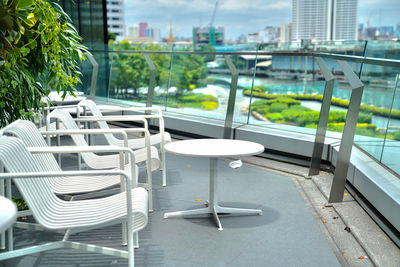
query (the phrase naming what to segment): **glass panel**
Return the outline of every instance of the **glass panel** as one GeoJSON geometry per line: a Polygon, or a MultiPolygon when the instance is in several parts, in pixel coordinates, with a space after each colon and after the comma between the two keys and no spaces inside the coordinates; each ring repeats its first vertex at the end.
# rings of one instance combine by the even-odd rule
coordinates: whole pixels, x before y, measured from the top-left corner
{"type": "MultiPolygon", "coordinates": [[[[317,64],[312,57],[294,56],[279,56],[273,55],[269,63],[264,63],[257,67],[257,74],[254,81],[254,92],[249,123],[315,135],[322,98],[325,86],[325,82],[317,64]]],[[[325,63],[338,79],[335,84],[328,128],[327,137],[340,138],[342,134],[334,132],[342,132],[345,118],[346,103],[350,98],[349,86],[343,77],[341,70],[336,60],[324,58],[325,63]]],[[[351,55],[362,55],[365,42],[315,42],[307,44],[293,43],[288,44],[282,43],[274,45],[262,43],[261,48],[265,51],[284,51],[288,52],[303,51],[309,51],[326,52],[351,55]]],[[[361,64],[351,63],[350,66],[358,73],[361,64]]],[[[246,94],[250,95],[249,87],[246,94]]]]}
{"type": "MultiPolygon", "coordinates": [[[[397,172],[399,172],[400,168],[394,159],[398,156],[398,151],[396,146],[398,137],[398,132],[400,125],[400,106],[397,83],[398,69],[390,67],[367,65],[362,72],[362,79],[366,87],[363,99],[363,104],[369,105],[363,107],[369,109],[372,116],[372,124],[376,126],[371,129],[358,129],[355,143],[368,152],[378,160],[397,172]]],[[[367,57],[394,59],[400,58],[400,42],[396,41],[369,41],[367,47],[367,57]]]]}
{"type": "Polygon", "coordinates": [[[393,102],[393,107],[398,107],[391,110],[391,116],[388,124],[385,142],[384,143],[383,151],[381,159],[381,162],[399,174],[400,174],[400,164],[399,160],[400,152],[400,113],[399,109],[400,105],[400,92],[399,77],[398,75],[395,88],[395,92],[393,102]]]}
{"type": "MultiPolygon", "coordinates": [[[[167,100],[167,110],[171,112],[194,115],[198,116],[225,120],[227,99],[229,94],[229,85],[231,80],[227,66],[222,56],[191,54],[177,54],[173,55],[167,100]]],[[[174,46],[174,51],[185,51],[190,52],[192,48],[184,46],[174,46]]],[[[210,46],[204,46],[197,49],[207,51],[216,51],[210,46]]]]}

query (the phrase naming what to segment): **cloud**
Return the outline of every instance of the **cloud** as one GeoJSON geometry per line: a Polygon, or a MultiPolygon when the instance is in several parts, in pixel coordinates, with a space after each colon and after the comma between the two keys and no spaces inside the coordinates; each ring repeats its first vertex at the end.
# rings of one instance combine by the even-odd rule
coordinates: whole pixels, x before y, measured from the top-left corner
{"type": "MultiPolygon", "coordinates": [[[[192,33],[192,28],[196,26],[205,26],[209,24],[215,5],[215,0],[125,0],[125,18],[127,26],[137,24],[142,21],[147,21],[150,27],[155,27],[160,28],[162,37],[167,37],[169,32],[168,28],[171,23],[176,35],[190,37],[192,33]]],[[[234,38],[242,34],[253,33],[261,30],[268,26],[278,26],[281,24],[291,22],[292,0],[254,0],[250,1],[242,0],[218,0],[218,7],[215,18],[214,25],[225,27],[225,34],[228,39],[234,38]]],[[[400,19],[398,15],[400,10],[400,0],[359,0],[358,6],[359,6],[358,12],[359,22],[365,23],[370,20],[371,25],[393,25],[400,23],[400,19]]]]}

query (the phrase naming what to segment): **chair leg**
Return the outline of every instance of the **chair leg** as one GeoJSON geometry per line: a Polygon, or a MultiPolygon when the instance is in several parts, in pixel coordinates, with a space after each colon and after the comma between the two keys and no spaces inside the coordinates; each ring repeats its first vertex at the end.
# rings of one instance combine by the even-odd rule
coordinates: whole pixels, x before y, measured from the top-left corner
{"type": "Polygon", "coordinates": [[[127,246],[128,244],[128,239],[127,241],[128,236],[127,223],[125,222],[123,223],[122,224],[122,238],[121,245],[123,246],[127,246]]]}
{"type": "Polygon", "coordinates": [[[134,244],[134,248],[136,248],[134,249],[139,248],[139,236],[138,232],[135,232],[134,235],[134,242],[133,240],[134,244]]]}
{"type": "Polygon", "coordinates": [[[165,187],[166,185],[166,164],[165,160],[166,160],[165,154],[165,150],[163,146],[161,146],[161,163],[162,179],[162,186],[165,187]]]}

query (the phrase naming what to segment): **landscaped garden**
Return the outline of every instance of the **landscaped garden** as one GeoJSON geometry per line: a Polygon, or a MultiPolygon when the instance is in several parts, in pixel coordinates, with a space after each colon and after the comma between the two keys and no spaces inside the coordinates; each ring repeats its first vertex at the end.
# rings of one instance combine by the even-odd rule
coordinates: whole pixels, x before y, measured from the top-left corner
{"type": "MultiPolygon", "coordinates": [[[[251,111],[253,115],[259,118],[261,117],[268,121],[276,123],[292,125],[309,128],[317,128],[319,117],[319,111],[315,111],[311,109],[301,105],[301,100],[312,100],[322,102],[322,95],[297,95],[293,94],[287,95],[270,94],[266,93],[269,87],[265,86],[253,88],[253,97],[262,98],[253,102],[251,106],[251,111]]],[[[400,131],[394,132],[389,132],[385,133],[385,130],[377,129],[375,124],[371,123],[373,114],[387,117],[390,113],[389,109],[379,108],[367,105],[361,105],[361,110],[359,114],[357,123],[356,134],[366,136],[381,138],[386,138],[391,139],[400,140],[400,131]]],[[[330,110],[327,128],[328,131],[343,132],[347,111],[330,110]]],[[[331,104],[343,107],[348,107],[349,101],[333,98],[331,104]]],[[[400,110],[392,110],[391,118],[400,118],[400,110]]],[[[246,88],[242,91],[246,95],[250,95],[250,89],[246,88]]]]}

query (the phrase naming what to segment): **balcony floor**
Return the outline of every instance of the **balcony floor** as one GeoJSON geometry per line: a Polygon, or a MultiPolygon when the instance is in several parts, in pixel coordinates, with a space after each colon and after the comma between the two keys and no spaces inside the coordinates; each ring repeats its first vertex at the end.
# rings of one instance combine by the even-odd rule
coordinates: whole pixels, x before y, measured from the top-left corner
{"type": "MultiPolygon", "coordinates": [[[[224,231],[218,231],[211,217],[193,218],[162,218],[165,212],[190,209],[204,206],[203,202],[208,199],[209,183],[208,159],[183,157],[167,154],[167,187],[161,187],[161,174],[158,170],[153,173],[154,212],[150,213],[148,226],[139,233],[140,248],[135,250],[135,266],[317,266],[339,266],[348,264],[352,266],[374,266],[367,255],[363,260],[356,257],[367,254],[348,232],[343,231],[343,221],[327,208],[319,211],[326,213],[328,224],[316,209],[324,199],[315,185],[305,193],[304,181],[311,181],[297,176],[286,174],[259,166],[277,168],[281,163],[255,157],[249,159],[253,164],[245,163],[240,169],[232,169],[228,167],[229,159],[219,160],[218,168],[219,190],[219,197],[221,205],[248,208],[258,208],[263,210],[263,216],[220,216],[224,231]],[[335,231],[327,230],[328,225],[340,228],[341,232],[333,236],[335,231]],[[308,193],[314,196],[310,201],[308,193]]],[[[119,258],[67,249],[62,249],[0,262],[0,266],[126,266],[127,260],[119,258]]],[[[71,236],[70,240],[80,241],[117,248],[121,248],[121,228],[117,225],[71,236]]],[[[50,233],[42,233],[14,228],[15,236],[15,247],[34,244],[61,239],[61,235],[50,233]]],[[[67,156],[63,158],[64,166],[71,165],[73,158],[67,156]]],[[[295,172],[296,166],[287,164],[295,172]]],[[[141,177],[145,173],[141,169],[141,177]]]]}

